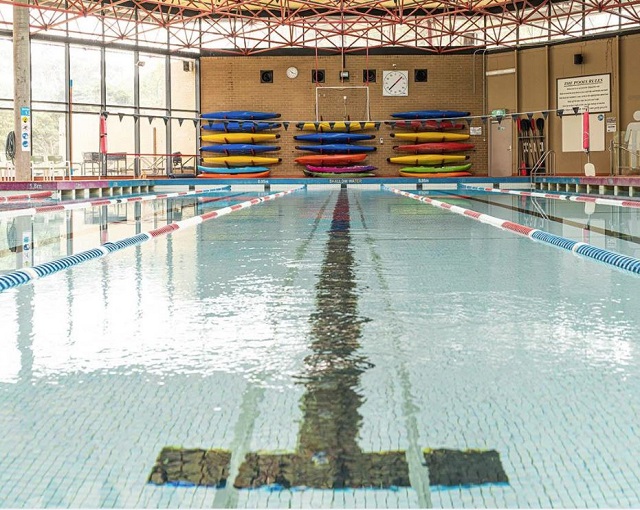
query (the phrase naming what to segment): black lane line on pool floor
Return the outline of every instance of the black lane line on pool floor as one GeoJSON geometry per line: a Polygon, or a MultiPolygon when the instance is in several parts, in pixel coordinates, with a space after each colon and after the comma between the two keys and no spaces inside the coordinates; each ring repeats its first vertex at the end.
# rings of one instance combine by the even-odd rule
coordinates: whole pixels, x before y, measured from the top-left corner
{"type": "Polygon", "coordinates": [[[403,451],[363,452],[358,444],[362,419],[359,410],[365,399],[360,390],[360,376],[373,365],[359,353],[362,324],[369,320],[359,315],[356,276],[356,263],[351,242],[351,223],[348,193],[346,189],[341,189],[334,210],[324,257],[316,289],[316,311],[310,316],[311,328],[311,353],[305,360],[305,369],[299,380],[306,390],[300,403],[303,414],[298,435],[298,447],[293,453],[249,452],[233,485],[238,488],[255,488],[274,485],[282,488],[305,487],[320,489],[373,488],[385,489],[390,487],[409,486],[408,469],[403,451]]]}

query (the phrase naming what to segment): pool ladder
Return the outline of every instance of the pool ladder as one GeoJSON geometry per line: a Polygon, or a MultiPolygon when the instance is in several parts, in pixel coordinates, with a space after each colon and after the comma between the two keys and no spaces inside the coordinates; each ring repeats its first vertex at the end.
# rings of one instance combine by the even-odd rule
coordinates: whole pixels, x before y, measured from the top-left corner
{"type": "Polygon", "coordinates": [[[534,165],[531,170],[530,174],[531,180],[531,188],[535,190],[535,181],[536,177],[540,174],[545,175],[555,175],[556,160],[556,156],[555,151],[551,150],[547,150],[538,160],[534,165]]]}

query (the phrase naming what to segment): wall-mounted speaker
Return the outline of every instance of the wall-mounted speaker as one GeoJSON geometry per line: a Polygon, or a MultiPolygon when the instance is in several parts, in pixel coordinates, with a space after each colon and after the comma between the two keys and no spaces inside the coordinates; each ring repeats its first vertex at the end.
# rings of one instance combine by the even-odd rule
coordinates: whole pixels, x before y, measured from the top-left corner
{"type": "Polygon", "coordinates": [[[573,61],[575,65],[579,65],[583,64],[584,60],[584,58],[582,54],[574,54],[573,57],[573,61]]]}
{"type": "Polygon", "coordinates": [[[323,70],[312,70],[311,73],[311,81],[315,83],[324,83],[325,81],[325,71],[323,70]]]}
{"type": "Polygon", "coordinates": [[[363,71],[363,82],[366,83],[376,83],[376,70],[374,69],[366,69],[364,70],[363,71]]]}
{"type": "Polygon", "coordinates": [[[261,70],[260,73],[260,83],[273,83],[273,71],[271,70],[261,70]]]}
{"type": "Polygon", "coordinates": [[[426,69],[415,69],[414,72],[414,81],[420,83],[429,81],[428,80],[428,70],[426,69]]]}

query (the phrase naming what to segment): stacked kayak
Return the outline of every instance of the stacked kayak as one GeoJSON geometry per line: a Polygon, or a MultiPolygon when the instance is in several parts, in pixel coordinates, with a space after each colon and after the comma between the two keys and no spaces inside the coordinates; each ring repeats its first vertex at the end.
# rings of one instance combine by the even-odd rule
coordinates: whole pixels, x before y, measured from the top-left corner
{"type": "Polygon", "coordinates": [[[411,111],[398,112],[391,114],[391,117],[401,119],[419,119],[423,120],[436,119],[440,120],[447,119],[464,118],[469,116],[470,112],[446,110],[415,110],[411,111]]]}
{"type": "Polygon", "coordinates": [[[278,118],[281,114],[273,113],[238,110],[232,111],[211,112],[202,114],[203,119],[211,120],[211,123],[203,123],[202,128],[205,132],[201,136],[202,144],[200,148],[201,158],[203,164],[198,166],[199,178],[264,178],[270,175],[269,165],[280,163],[282,159],[269,153],[280,151],[280,146],[272,145],[281,135],[263,131],[280,127],[278,123],[269,122],[270,119],[278,118]]]}
{"type": "Polygon", "coordinates": [[[418,154],[416,155],[388,157],[388,162],[397,164],[410,165],[442,165],[452,163],[461,163],[467,160],[467,156],[463,155],[435,154],[418,154]]]}
{"type": "MultiPolygon", "coordinates": [[[[339,178],[358,178],[374,176],[375,166],[359,164],[365,159],[367,153],[375,151],[377,147],[370,145],[360,145],[358,142],[374,139],[374,135],[360,134],[355,134],[348,131],[340,131],[326,132],[319,130],[315,133],[295,136],[295,140],[315,143],[296,146],[296,150],[311,152],[315,154],[301,156],[295,159],[297,163],[305,165],[304,174],[310,177],[339,178]]],[[[334,126],[340,123],[328,123],[334,126]]],[[[303,126],[298,128],[304,130],[303,126]]]]}
{"type": "Polygon", "coordinates": [[[474,145],[469,143],[456,142],[452,141],[446,141],[444,142],[430,142],[418,144],[411,144],[396,146],[393,147],[394,150],[401,152],[406,152],[414,154],[435,154],[458,153],[474,149],[474,145]]]}
{"type": "Polygon", "coordinates": [[[465,129],[465,124],[454,120],[441,120],[408,120],[388,121],[387,124],[394,128],[416,131],[459,131],[465,129]]]}
{"type": "Polygon", "coordinates": [[[458,133],[452,132],[462,130],[466,127],[460,120],[465,117],[469,116],[469,112],[446,110],[418,110],[394,113],[392,117],[403,120],[391,122],[393,129],[398,127],[399,131],[389,134],[394,140],[403,143],[392,148],[401,155],[389,157],[387,161],[391,163],[405,165],[398,173],[403,177],[462,177],[472,175],[470,171],[472,164],[467,161],[469,157],[466,153],[474,149],[474,144],[468,142],[470,135],[466,133],[458,133]]]}
{"type": "Polygon", "coordinates": [[[312,145],[296,146],[296,150],[308,151],[320,154],[355,154],[375,151],[377,147],[369,146],[362,146],[355,144],[321,144],[317,145],[312,145]]]}
{"type": "Polygon", "coordinates": [[[376,175],[372,172],[377,168],[375,166],[367,165],[334,166],[326,166],[306,165],[303,171],[307,176],[313,177],[336,178],[351,178],[372,177],[376,175]]]}
{"type": "Polygon", "coordinates": [[[416,144],[417,143],[438,142],[455,141],[460,142],[468,140],[471,136],[469,134],[442,132],[405,132],[399,133],[392,133],[389,135],[397,140],[409,142],[416,144]]]}
{"type": "Polygon", "coordinates": [[[308,131],[313,131],[319,133],[344,132],[348,133],[356,131],[371,130],[377,127],[375,122],[343,121],[330,122],[324,121],[320,121],[318,122],[309,122],[297,123],[296,126],[299,130],[308,131]]]}
{"type": "Polygon", "coordinates": [[[244,132],[253,133],[262,132],[278,128],[282,125],[275,122],[262,122],[246,121],[242,122],[236,121],[228,121],[224,120],[220,121],[214,121],[210,120],[202,123],[202,129],[207,131],[218,132],[244,132]]]}
{"type": "Polygon", "coordinates": [[[404,177],[422,178],[423,177],[462,177],[471,175],[469,170],[473,164],[470,163],[459,165],[426,166],[413,166],[400,169],[399,174],[404,177]]]}

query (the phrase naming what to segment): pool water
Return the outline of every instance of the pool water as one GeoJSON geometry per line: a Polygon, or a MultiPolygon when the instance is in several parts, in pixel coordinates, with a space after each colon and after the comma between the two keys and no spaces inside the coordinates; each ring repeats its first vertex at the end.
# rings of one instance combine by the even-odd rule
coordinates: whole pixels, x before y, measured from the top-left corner
{"type": "MultiPolygon", "coordinates": [[[[0,507],[226,507],[233,508],[640,507],[640,441],[636,432],[640,407],[640,308],[637,276],[384,190],[307,189],[175,232],[0,293],[0,462],[0,507]]],[[[38,215],[32,219],[35,264],[162,226],[264,193],[233,190],[219,194],[38,215]]],[[[467,193],[463,196],[429,191],[431,197],[637,257],[638,212],[600,205],[587,214],[581,204],[467,193]]],[[[0,246],[2,270],[14,269],[17,255],[0,246]]],[[[1,233],[11,220],[0,220],[1,233]]]]}

